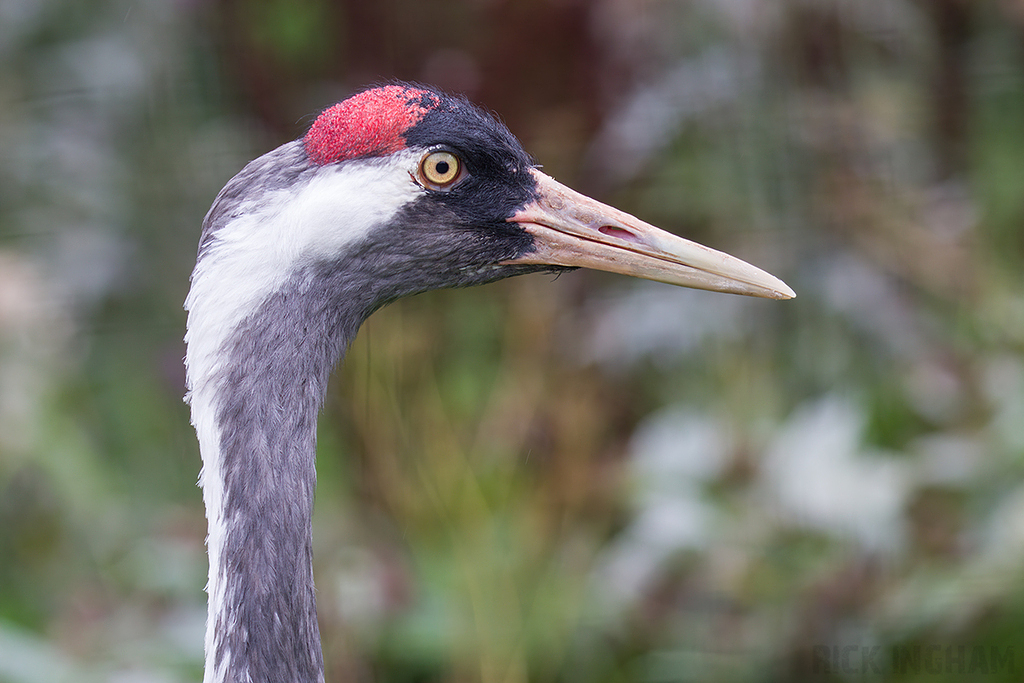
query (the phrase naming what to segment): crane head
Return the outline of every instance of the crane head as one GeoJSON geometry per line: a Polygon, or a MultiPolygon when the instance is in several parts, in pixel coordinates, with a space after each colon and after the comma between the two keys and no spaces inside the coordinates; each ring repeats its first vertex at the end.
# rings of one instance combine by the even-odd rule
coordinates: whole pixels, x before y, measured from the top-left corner
{"type": "MultiPolygon", "coordinates": [[[[301,299],[313,317],[325,321],[343,310],[349,325],[357,325],[375,309],[402,296],[438,288],[476,285],[524,273],[586,267],[695,288],[779,299],[793,298],[794,292],[779,279],[736,258],[674,235],[568,188],[540,171],[507,127],[466,100],[422,86],[396,83],[363,91],[323,111],[303,138],[286,144],[250,163],[222,189],[206,218],[189,300],[185,303],[198,323],[228,331],[253,313],[274,293],[320,292],[301,299]]],[[[203,338],[221,338],[212,331],[203,338]]]]}
{"type": "Polygon", "coordinates": [[[396,84],[366,90],[328,109],[317,118],[302,142],[311,164],[326,168],[354,163],[381,164],[393,167],[398,181],[407,184],[411,200],[404,202],[390,223],[390,237],[406,245],[421,247],[433,264],[449,266],[434,286],[475,284],[533,270],[587,267],[685,286],[780,299],[794,297],[792,290],[778,279],[739,260],[654,227],[630,215],[571,190],[540,171],[516,139],[500,122],[466,101],[419,86],[396,84]]]}

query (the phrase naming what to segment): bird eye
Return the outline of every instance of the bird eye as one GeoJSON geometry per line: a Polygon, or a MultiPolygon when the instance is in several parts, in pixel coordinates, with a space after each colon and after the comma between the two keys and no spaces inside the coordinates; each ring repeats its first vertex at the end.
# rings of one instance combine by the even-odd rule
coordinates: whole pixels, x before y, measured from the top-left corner
{"type": "Polygon", "coordinates": [[[423,158],[420,168],[420,175],[425,185],[434,189],[443,189],[453,184],[461,175],[461,163],[458,157],[448,151],[436,151],[428,154],[423,158]]]}

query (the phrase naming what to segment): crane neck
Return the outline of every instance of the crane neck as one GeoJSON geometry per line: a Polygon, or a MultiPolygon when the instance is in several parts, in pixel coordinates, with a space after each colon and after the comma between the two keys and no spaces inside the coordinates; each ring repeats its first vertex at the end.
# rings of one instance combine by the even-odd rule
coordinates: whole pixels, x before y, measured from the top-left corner
{"type": "Polygon", "coordinates": [[[188,398],[204,464],[200,479],[208,518],[209,592],[204,683],[322,683],[323,668],[313,586],[311,521],[315,484],[316,422],[331,371],[364,320],[377,306],[402,294],[406,278],[364,246],[368,234],[391,218],[412,190],[390,182],[386,168],[367,162],[321,168],[310,165],[300,142],[293,141],[253,161],[226,185],[207,214],[189,295],[186,357],[188,398]],[[389,282],[395,291],[381,291],[389,282]]]}
{"type": "MultiPolygon", "coordinates": [[[[331,371],[368,312],[361,307],[333,305],[322,281],[306,272],[267,298],[223,337],[215,352],[202,358],[203,345],[190,343],[188,360],[192,410],[204,464],[201,478],[209,525],[208,548],[210,559],[205,683],[322,683],[324,676],[313,583],[311,522],[315,485],[316,423],[331,371]]],[[[203,320],[204,308],[197,306],[190,311],[189,332],[213,328],[203,320]]]]}

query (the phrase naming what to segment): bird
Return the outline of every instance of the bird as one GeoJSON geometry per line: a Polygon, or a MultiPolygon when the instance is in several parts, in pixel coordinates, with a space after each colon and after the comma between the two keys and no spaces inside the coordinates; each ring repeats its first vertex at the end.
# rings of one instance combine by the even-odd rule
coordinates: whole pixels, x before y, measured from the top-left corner
{"type": "Polygon", "coordinates": [[[203,683],[324,683],[324,670],[313,579],[311,522],[315,483],[316,425],[330,375],[366,317],[399,298],[435,289],[479,285],[530,272],[558,273],[584,267],[694,288],[779,299],[796,296],[783,281],[743,261],[662,230],[563,185],[544,173],[504,124],[468,100],[422,84],[395,81],[366,88],[319,113],[304,135],[251,161],[221,189],[205,218],[186,302],[186,395],[203,462],[199,477],[208,523],[208,606],[203,683]]]}

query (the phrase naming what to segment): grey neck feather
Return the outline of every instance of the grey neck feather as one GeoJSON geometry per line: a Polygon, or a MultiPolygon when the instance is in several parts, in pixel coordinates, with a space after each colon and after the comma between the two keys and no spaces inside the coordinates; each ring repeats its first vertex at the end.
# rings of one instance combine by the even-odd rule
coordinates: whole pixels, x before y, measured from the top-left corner
{"type": "Polygon", "coordinates": [[[359,325],[357,320],[325,327],[325,318],[316,318],[315,294],[294,285],[273,295],[236,329],[224,351],[229,357],[218,400],[226,535],[223,556],[227,603],[216,617],[216,661],[229,652],[227,681],[316,683],[324,680],[313,583],[311,519],[315,485],[316,422],[331,369],[359,325]]]}
{"type": "Polygon", "coordinates": [[[233,683],[261,682],[321,683],[324,679],[313,582],[311,521],[315,484],[316,424],[330,374],[365,318],[385,302],[408,292],[409,276],[384,274],[390,266],[377,247],[355,250],[341,262],[310,264],[239,324],[221,351],[226,359],[218,385],[217,407],[226,535],[219,571],[225,580],[225,601],[215,618],[214,663],[228,662],[223,680],[233,683]]]}

